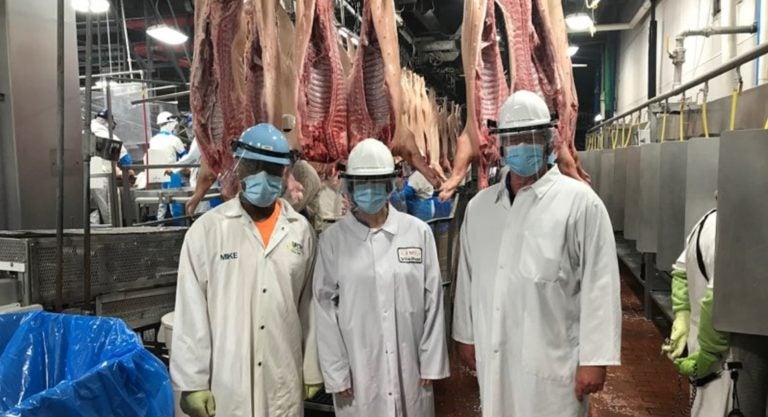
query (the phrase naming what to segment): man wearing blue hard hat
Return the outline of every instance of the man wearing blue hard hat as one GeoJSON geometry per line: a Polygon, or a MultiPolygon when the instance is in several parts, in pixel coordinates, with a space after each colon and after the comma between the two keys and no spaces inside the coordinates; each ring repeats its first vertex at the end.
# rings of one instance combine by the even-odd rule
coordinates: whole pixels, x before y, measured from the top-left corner
{"type": "Polygon", "coordinates": [[[233,145],[236,174],[241,183],[241,191],[238,196],[208,212],[192,225],[185,238],[179,265],[172,355],[170,369],[175,389],[182,392],[181,408],[192,417],[230,416],[303,416],[303,399],[316,393],[322,382],[317,356],[314,323],[311,317],[311,276],[315,253],[315,238],[309,223],[284,200],[279,198],[284,186],[287,167],[291,164],[290,148],[284,135],[271,124],[260,124],[247,129],[233,145]]]}

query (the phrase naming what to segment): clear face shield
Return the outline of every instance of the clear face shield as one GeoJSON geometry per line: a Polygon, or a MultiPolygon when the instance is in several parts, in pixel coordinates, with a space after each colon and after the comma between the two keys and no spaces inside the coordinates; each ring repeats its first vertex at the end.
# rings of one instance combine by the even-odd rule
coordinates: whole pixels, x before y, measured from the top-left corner
{"type": "Polygon", "coordinates": [[[269,207],[284,193],[290,171],[288,166],[263,160],[246,158],[244,150],[248,152],[270,156],[278,156],[272,152],[253,147],[240,141],[234,141],[231,148],[236,154],[232,169],[226,175],[236,178],[240,185],[241,196],[251,204],[258,207],[269,207]],[[241,149],[239,157],[236,153],[241,149]]]}
{"type": "Polygon", "coordinates": [[[395,183],[396,179],[394,174],[388,175],[370,177],[356,176],[342,176],[342,180],[340,190],[345,200],[348,207],[354,207],[368,214],[375,214],[382,210],[388,204],[390,196],[395,189],[395,183]]]}
{"type": "Polygon", "coordinates": [[[551,152],[551,145],[552,133],[551,128],[544,128],[531,130],[510,132],[502,132],[498,134],[498,142],[501,150],[501,154],[504,165],[514,174],[520,177],[537,179],[542,176],[547,171],[547,167],[553,163],[552,159],[554,155],[551,152]]]}

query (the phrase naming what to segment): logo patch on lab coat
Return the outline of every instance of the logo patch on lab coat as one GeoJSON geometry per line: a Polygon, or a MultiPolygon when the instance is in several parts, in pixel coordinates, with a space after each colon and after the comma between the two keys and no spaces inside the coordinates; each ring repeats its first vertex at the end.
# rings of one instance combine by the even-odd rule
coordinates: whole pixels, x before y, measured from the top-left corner
{"type": "Polygon", "coordinates": [[[233,252],[229,253],[226,253],[220,254],[220,258],[222,261],[235,260],[238,258],[238,252],[233,252]]]}
{"type": "Polygon", "coordinates": [[[422,264],[422,249],[415,247],[409,247],[407,248],[398,248],[398,259],[400,263],[405,263],[422,264]]]}
{"type": "Polygon", "coordinates": [[[288,243],[288,249],[292,252],[297,255],[303,255],[304,253],[303,249],[303,245],[297,242],[292,241],[288,243]]]}

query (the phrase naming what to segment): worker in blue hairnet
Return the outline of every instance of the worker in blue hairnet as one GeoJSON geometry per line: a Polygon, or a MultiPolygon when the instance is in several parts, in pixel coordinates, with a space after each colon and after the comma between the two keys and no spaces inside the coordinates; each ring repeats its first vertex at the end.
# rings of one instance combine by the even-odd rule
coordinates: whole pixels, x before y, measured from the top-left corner
{"type": "Polygon", "coordinates": [[[309,223],[280,197],[291,157],[287,140],[279,130],[268,124],[260,124],[246,130],[234,144],[236,174],[241,183],[241,191],[238,196],[208,212],[193,224],[185,237],[179,264],[175,317],[170,370],[175,389],[182,392],[181,409],[192,417],[255,417],[302,416],[304,397],[314,395],[321,387],[322,380],[317,357],[315,331],[311,305],[311,276],[315,253],[315,237],[309,223]]]}
{"type": "Polygon", "coordinates": [[[606,367],[620,364],[621,313],[619,271],[613,231],[605,206],[589,186],[562,174],[556,165],[548,169],[547,160],[553,146],[553,124],[547,104],[540,96],[521,89],[510,96],[500,109],[497,134],[505,166],[501,182],[479,192],[468,204],[460,234],[461,249],[454,309],[453,334],[460,356],[470,367],[477,367],[483,417],[582,417],[587,415],[589,395],[602,390],[606,375],[606,367]]]}

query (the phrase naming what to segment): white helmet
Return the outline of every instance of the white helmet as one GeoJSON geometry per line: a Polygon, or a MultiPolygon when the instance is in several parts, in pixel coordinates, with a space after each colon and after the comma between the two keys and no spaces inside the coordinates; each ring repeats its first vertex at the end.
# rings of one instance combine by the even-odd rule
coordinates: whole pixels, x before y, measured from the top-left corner
{"type": "Polygon", "coordinates": [[[513,93],[504,103],[499,111],[497,126],[501,130],[513,130],[524,131],[542,129],[552,127],[552,121],[548,106],[544,100],[538,95],[530,91],[520,90],[513,93]]]}
{"type": "Polygon", "coordinates": [[[343,175],[346,178],[357,178],[361,179],[373,177],[376,178],[391,177],[395,177],[395,166],[393,157],[388,147],[378,140],[370,138],[358,143],[350,152],[346,169],[343,175]]]}
{"type": "Polygon", "coordinates": [[[157,125],[161,127],[166,124],[170,122],[177,122],[178,118],[171,113],[166,111],[162,111],[164,112],[159,113],[156,120],[157,121],[157,125]]]}

